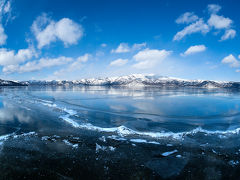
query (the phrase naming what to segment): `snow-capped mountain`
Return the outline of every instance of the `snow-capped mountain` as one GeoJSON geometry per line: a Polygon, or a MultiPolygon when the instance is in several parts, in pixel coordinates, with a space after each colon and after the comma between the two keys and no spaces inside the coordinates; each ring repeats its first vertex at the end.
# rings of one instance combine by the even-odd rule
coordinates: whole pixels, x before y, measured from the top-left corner
{"type": "Polygon", "coordinates": [[[99,86],[127,86],[131,87],[138,86],[148,86],[169,87],[188,87],[209,88],[240,88],[240,82],[231,82],[204,80],[188,80],[176,78],[160,76],[157,76],[150,74],[151,75],[133,74],[132,75],[116,77],[99,78],[83,79],[70,81],[66,80],[61,80],[39,81],[28,81],[22,82],[23,84],[30,85],[78,85],[99,86]]]}
{"type": "Polygon", "coordinates": [[[0,86],[25,86],[26,84],[14,81],[4,80],[0,79],[0,86]]]}

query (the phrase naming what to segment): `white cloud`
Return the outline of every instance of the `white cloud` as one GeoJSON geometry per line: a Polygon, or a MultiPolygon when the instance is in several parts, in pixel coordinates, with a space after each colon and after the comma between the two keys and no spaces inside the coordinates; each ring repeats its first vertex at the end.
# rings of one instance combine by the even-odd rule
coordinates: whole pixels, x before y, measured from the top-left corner
{"type": "Polygon", "coordinates": [[[171,54],[171,51],[164,50],[152,49],[148,49],[148,48],[138,52],[135,56],[134,54],[133,58],[137,63],[132,66],[139,69],[145,69],[154,67],[156,65],[161,62],[167,57],[171,54]]]}
{"type": "Polygon", "coordinates": [[[194,22],[198,20],[198,16],[197,16],[192,12],[187,12],[181,15],[176,19],[176,23],[179,24],[184,24],[184,23],[188,24],[194,22]]]}
{"type": "Polygon", "coordinates": [[[181,31],[180,31],[175,35],[173,39],[174,41],[177,40],[181,40],[183,38],[187,35],[188,35],[199,32],[203,34],[207,34],[205,33],[209,32],[209,28],[207,24],[204,23],[203,19],[200,19],[194,23],[191,24],[187,26],[181,31]]]}
{"type": "Polygon", "coordinates": [[[214,14],[220,11],[221,10],[221,6],[220,6],[216,4],[209,4],[207,8],[208,8],[208,12],[211,14],[214,14]]]}
{"type": "Polygon", "coordinates": [[[142,43],[137,44],[139,43],[137,43],[133,44],[132,49],[133,51],[142,49],[142,48],[146,47],[147,43],[146,45],[146,42],[142,43]]]}
{"type": "Polygon", "coordinates": [[[71,60],[72,62],[72,58],[61,56],[62,57],[54,58],[42,58],[39,60],[32,61],[25,63],[27,64],[21,65],[12,65],[6,66],[3,68],[3,72],[7,73],[20,72],[18,73],[29,72],[36,71],[40,70],[44,68],[48,68],[50,67],[57,66],[69,63],[71,60]]]}
{"type": "Polygon", "coordinates": [[[5,34],[4,29],[1,23],[0,25],[0,45],[4,45],[5,44],[7,39],[7,35],[5,34]]]}
{"type": "Polygon", "coordinates": [[[110,52],[114,53],[123,53],[130,52],[130,48],[127,43],[119,43],[121,44],[117,47],[118,48],[114,50],[114,49],[110,52]]]}
{"type": "Polygon", "coordinates": [[[11,2],[6,0],[0,0],[0,45],[2,45],[6,44],[7,36],[5,33],[4,26],[3,28],[4,21],[4,19],[6,24],[10,18],[11,20],[11,2]]]}
{"type": "Polygon", "coordinates": [[[240,67],[240,61],[239,61],[231,54],[229,55],[224,58],[223,58],[221,62],[224,64],[227,64],[231,67],[236,68],[240,67]]]}
{"type": "Polygon", "coordinates": [[[209,26],[214,28],[218,30],[223,29],[225,30],[224,34],[221,37],[220,41],[223,41],[229,39],[233,39],[236,35],[236,30],[230,28],[232,27],[233,21],[229,18],[215,14],[220,11],[221,7],[221,6],[215,4],[211,4],[209,5],[208,6],[208,10],[211,15],[208,21],[209,26]]]}
{"type": "Polygon", "coordinates": [[[196,46],[192,46],[187,49],[182,55],[183,56],[185,56],[197,53],[205,51],[206,49],[205,45],[194,45],[196,46]]]}
{"type": "Polygon", "coordinates": [[[140,44],[136,43],[132,45],[134,46],[130,47],[129,47],[128,43],[120,43],[118,47],[116,48],[118,49],[112,49],[111,53],[126,53],[128,52],[143,49],[141,48],[146,47],[147,44],[145,43],[138,43],[140,44]]]}
{"type": "Polygon", "coordinates": [[[236,31],[232,29],[227,29],[221,38],[220,42],[221,41],[223,41],[229,39],[233,39],[236,35],[236,31]]]}
{"type": "Polygon", "coordinates": [[[71,72],[78,70],[82,67],[83,63],[86,63],[92,56],[93,55],[87,53],[82,56],[80,56],[74,61],[66,67],[55,72],[54,73],[55,77],[56,76],[62,75],[61,76],[66,73],[71,72]]]}
{"type": "Polygon", "coordinates": [[[81,26],[70,19],[68,18],[64,18],[62,19],[56,23],[55,27],[56,29],[56,35],[59,39],[63,41],[66,47],[67,46],[72,44],[76,44],[78,41],[83,35],[83,30],[81,26]]]}
{"type": "Polygon", "coordinates": [[[63,18],[60,20],[56,22],[51,19],[45,14],[41,16],[37,17],[35,21],[33,23],[31,29],[35,36],[38,43],[38,48],[40,49],[45,46],[49,45],[49,44],[58,40],[60,40],[64,43],[65,47],[73,44],[77,44],[78,40],[82,38],[83,34],[83,29],[81,25],[76,23],[70,19],[68,18],[63,18]]]}
{"type": "Polygon", "coordinates": [[[56,41],[55,30],[54,23],[50,23],[43,31],[35,33],[36,38],[38,42],[38,47],[39,49],[45,46],[50,44],[51,42],[56,41]]]}
{"type": "Polygon", "coordinates": [[[25,61],[30,59],[34,56],[36,56],[36,54],[34,50],[32,49],[20,49],[16,54],[14,50],[8,50],[4,48],[1,48],[0,51],[0,65],[3,66],[10,65],[14,65],[25,62],[25,61]]]}
{"type": "Polygon", "coordinates": [[[6,24],[9,20],[12,20],[16,17],[12,17],[12,13],[11,0],[0,0],[0,18],[3,23],[4,20],[6,24]]]}
{"type": "Polygon", "coordinates": [[[66,67],[64,71],[67,72],[68,72],[80,69],[82,66],[82,64],[87,62],[91,57],[91,55],[87,53],[82,56],[79,56],[76,60],[67,67],[66,67]]]}
{"type": "Polygon", "coordinates": [[[81,62],[86,62],[90,59],[91,55],[87,53],[82,56],[79,56],[77,59],[78,62],[83,63],[81,62]]]}
{"type": "Polygon", "coordinates": [[[96,53],[96,57],[100,57],[105,55],[106,54],[102,51],[97,51],[96,53]]]}
{"type": "Polygon", "coordinates": [[[11,11],[11,5],[10,1],[7,1],[5,4],[5,6],[3,6],[3,13],[10,13],[11,11]]]}
{"type": "Polygon", "coordinates": [[[128,59],[124,59],[118,58],[120,59],[115,60],[110,63],[110,66],[121,66],[125,65],[128,61],[128,59]]]}
{"type": "Polygon", "coordinates": [[[208,21],[208,24],[213,27],[217,29],[225,29],[230,27],[232,23],[232,20],[228,18],[223,17],[225,16],[221,16],[214,14],[213,13],[208,21]]]}
{"type": "Polygon", "coordinates": [[[104,43],[103,44],[102,42],[101,47],[106,47],[108,45],[104,43]]]}
{"type": "MultiPolygon", "coordinates": [[[[185,27],[182,31],[177,32],[173,39],[174,41],[183,39],[186,35],[189,35],[195,33],[200,33],[205,34],[209,32],[210,30],[215,29],[220,30],[224,30],[224,34],[222,36],[220,40],[221,41],[228,39],[232,39],[234,38],[236,34],[236,30],[232,29],[232,27],[233,21],[229,18],[219,15],[217,15],[221,8],[222,7],[216,4],[209,4],[207,7],[210,14],[210,18],[207,20],[207,24],[203,19],[204,18],[199,18],[192,12],[187,12],[181,15],[176,21],[177,24],[189,24],[190,22],[190,25],[186,26],[185,27]]],[[[214,33],[214,34],[218,34],[219,31],[214,33]]]]}

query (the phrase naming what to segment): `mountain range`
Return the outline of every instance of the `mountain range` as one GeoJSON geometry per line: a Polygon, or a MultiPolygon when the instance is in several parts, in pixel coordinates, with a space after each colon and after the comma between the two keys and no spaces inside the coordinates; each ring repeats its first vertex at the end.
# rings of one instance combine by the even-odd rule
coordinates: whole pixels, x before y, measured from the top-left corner
{"type": "MultiPolygon", "coordinates": [[[[169,77],[152,75],[132,74],[133,75],[121,76],[117,77],[95,78],[88,79],[72,80],[46,80],[42,81],[34,80],[18,82],[19,84],[24,85],[31,85],[29,86],[38,85],[49,85],[54,86],[65,85],[69,86],[70,85],[74,85],[97,86],[126,86],[130,87],[143,86],[169,87],[181,87],[204,88],[229,88],[240,89],[240,82],[227,81],[223,81],[201,80],[189,80],[169,77]]],[[[5,82],[10,82],[15,83],[12,81],[7,81],[5,82]]]]}

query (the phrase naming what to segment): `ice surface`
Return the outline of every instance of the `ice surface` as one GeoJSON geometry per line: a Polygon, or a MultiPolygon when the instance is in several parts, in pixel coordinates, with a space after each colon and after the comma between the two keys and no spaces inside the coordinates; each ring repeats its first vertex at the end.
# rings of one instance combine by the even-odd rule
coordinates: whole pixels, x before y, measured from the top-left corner
{"type": "Polygon", "coordinates": [[[156,144],[159,145],[161,143],[154,141],[150,141],[146,143],[152,144],[156,144]]]}
{"type": "Polygon", "coordinates": [[[143,139],[130,139],[131,142],[138,143],[147,143],[147,141],[143,139]]]}
{"type": "Polygon", "coordinates": [[[119,141],[126,141],[127,139],[122,137],[118,137],[115,135],[111,135],[113,136],[108,136],[107,138],[119,141]]]}
{"type": "Polygon", "coordinates": [[[162,153],[162,156],[168,156],[177,152],[178,152],[178,150],[175,150],[171,151],[162,153]]]}
{"type": "Polygon", "coordinates": [[[34,136],[38,134],[35,132],[21,133],[23,134],[16,135],[15,131],[14,133],[12,133],[0,136],[0,144],[1,146],[4,142],[5,141],[11,138],[15,138],[13,139],[17,138],[29,136],[34,136]]]}
{"type": "Polygon", "coordinates": [[[170,132],[146,132],[133,130],[129,128],[122,125],[122,126],[117,127],[105,128],[97,126],[95,126],[90,123],[85,123],[79,124],[69,117],[70,116],[68,113],[67,115],[63,115],[59,117],[76,128],[82,128],[84,129],[97,131],[101,132],[116,133],[121,136],[135,135],[144,136],[155,138],[160,138],[158,139],[165,138],[169,138],[176,139],[180,140],[184,138],[185,136],[192,135],[199,133],[203,133],[207,135],[223,135],[227,136],[228,135],[239,134],[240,130],[240,128],[238,128],[233,130],[219,131],[221,130],[212,131],[203,129],[200,127],[194,129],[190,131],[182,132],[176,132],[178,133],[170,132]]]}
{"type": "Polygon", "coordinates": [[[131,142],[138,143],[143,143],[156,144],[158,145],[161,144],[155,141],[149,141],[142,139],[130,139],[131,142]]]}
{"type": "Polygon", "coordinates": [[[9,134],[8,134],[0,136],[0,144],[1,146],[4,142],[5,141],[7,140],[15,134],[13,133],[9,134]]]}
{"type": "Polygon", "coordinates": [[[77,114],[77,112],[76,111],[71,109],[63,108],[63,112],[64,111],[70,115],[71,116],[73,116],[77,114]]]}
{"type": "Polygon", "coordinates": [[[59,118],[64,120],[66,122],[72,125],[73,127],[78,128],[81,126],[76,122],[70,118],[68,117],[70,116],[68,113],[67,115],[63,115],[59,116],[59,118]]]}
{"type": "MultiPolygon", "coordinates": [[[[94,125],[90,123],[78,122],[77,122],[71,117],[77,115],[77,111],[76,111],[72,109],[68,109],[65,107],[61,107],[57,105],[50,101],[47,101],[41,100],[42,104],[48,106],[48,107],[57,108],[63,112],[67,113],[66,114],[60,115],[59,118],[63,120],[67,123],[71,125],[72,127],[95,131],[110,133],[114,133],[121,137],[136,135],[144,137],[147,137],[159,139],[168,138],[178,140],[183,140],[186,136],[193,135],[200,133],[202,133],[208,135],[217,135],[220,139],[226,138],[231,135],[235,135],[240,133],[240,128],[224,130],[207,130],[200,127],[198,127],[189,131],[177,132],[166,131],[160,132],[144,131],[140,131],[134,130],[123,125],[116,127],[102,127],[94,125]]],[[[131,142],[142,143],[146,143],[146,140],[143,139],[139,140],[134,140],[131,142]]],[[[157,142],[153,141],[152,144],[158,144],[157,142]]]]}

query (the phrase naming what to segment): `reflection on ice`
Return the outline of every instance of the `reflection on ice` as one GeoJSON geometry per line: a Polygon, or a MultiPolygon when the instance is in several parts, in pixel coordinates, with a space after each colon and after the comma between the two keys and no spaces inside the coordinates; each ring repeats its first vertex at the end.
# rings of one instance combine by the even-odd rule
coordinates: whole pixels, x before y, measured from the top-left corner
{"type": "Polygon", "coordinates": [[[167,139],[182,140],[186,138],[203,134],[207,136],[215,136],[220,139],[226,139],[230,136],[239,134],[240,128],[237,124],[239,120],[238,115],[240,111],[239,97],[238,93],[224,90],[188,89],[172,89],[140,87],[133,88],[101,87],[74,86],[72,87],[44,87],[23,87],[20,92],[13,88],[9,94],[7,91],[2,101],[2,108],[0,108],[0,123],[17,122],[17,126],[23,123],[31,124],[32,118],[29,114],[34,111],[34,107],[42,106],[43,110],[56,115],[55,120],[64,125],[78,129],[82,129],[104,133],[108,133],[106,137],[118,140],[130,139],[133,143],[145,143],[158,144],[157,139],[167,139]],[[12,102],[18,101],[18,106],[12,102]],[[12,101],[7,101],[8,97],[12,101]],[[221,94],[225,94],[224,98],[221,94]]]}
{"type": "MultiPolygon", "coordinates": [[[[0,123],[2,123],[13,122],[17,120],[20,123],[28,123],[31,119],[27,112],[23,111],[17,107],[13,104],[8,102],[9,101],[3,101],[2,103],[3,105],[1,109],[0,107],[0,123]]],[[[27,108],[25,107],[24,107],[25,109],[27,108]]]]}

